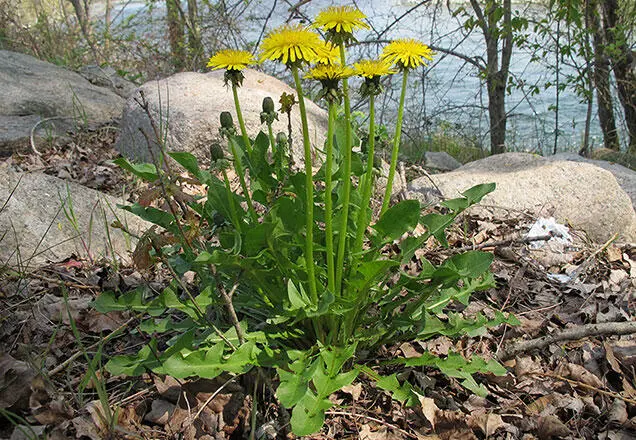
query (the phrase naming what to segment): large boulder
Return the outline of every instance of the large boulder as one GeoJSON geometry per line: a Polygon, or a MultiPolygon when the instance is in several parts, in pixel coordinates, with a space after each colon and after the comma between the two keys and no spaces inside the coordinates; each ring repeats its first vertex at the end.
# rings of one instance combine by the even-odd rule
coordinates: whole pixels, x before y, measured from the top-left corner
{"type": "Polygon", "coordinates": [[[636,171],[633,170],[617,163],[611,162],[604,160],[598,160],[586,158],[574,153],[560,153],[547,158],[550,160],[559,161],[567,160],[568,161],[588,163],[604,169],[612,173],[620,186],[627,194],[631,198],[633,206],[636,206],[636,171]]]}
{"type": "MultiPolygon", "coordinates": [[[[147,102],[151,114],[157,125],[162,127],[168,150],[191,152],[200,159],[208,158],[210,143],[219,140],[219,116],[222,111],[231,111],[238,131],[238,124],[231,88],[225,85],[222,71],[208,73],[180,72],[163,80],[148,82],[140,87],[147,102]]],[[[260,122],[263,98],[270,96],[276,104],[283,92],[296,94],[294,90],[276,78],[254,70],[246,69],[244,82],[238,93],[242,112],[249,136],[253,137],[261,130],[266,131],[266,126],[260,122]]],[[[148,117],[139,104],[140,93],[136,92],[127,102],[123,114],[120,136],[115,147],[126,157],[135,161],[148,162],[152,160],[143,131],[150,137],[153,149],[157,150],[158,146],[148,117]]],[[[311,101],[306,100],[310,139],[313,145],[322,149],[326,137],[328,116],[326,112],[311,101]]],[[[300,114],[296,104],[292,113],[292,132],[294,157],[297,161],[302,158],[302,136],[300,114]]],[[[273,126],[274,132],[287,132],[287,116],[281,114],[273,126]]]]}
{"type": "Polygon", "coordinates": [[[567,222],[585,231],[593,240],[603,242],[617,232],[624,241],[636,241],[636,215],[629,196],[623,191],[611,173],[594,165],[569,161],[549,160],[540,156],[523,153],[507,153],[490,157],[470,163],[453,172],[431,176],[437,187],[433,185],[428,177],[415,179],[409,186],[410,196],[425,202],[432,202],[439,199],[439,190],[445,198],[457,197],[460,193],[477,184],[495,182],[498,188],[483,200],[480,207],[476,207],[474,212],[481,215],[502,215],[511,210],[529,211],[538,216],[553,216],[561,222],[567,222]]]}
{"type": "Polygon", "coordinates": [[[42,173],[19,173],[5,167],[0,172],[0,267],[5,264],[30,266],[42,264],[47,261],[60,261],[74,254],[78,257],[109,258],[127,259],[129,255],[128,251],[134,249],[134,240],[120,230],[109,227],[117,217],[133,234],[138,235],[148,229],[150,225],[137,217],[118,208],[117,204],[123,201],[77,184],[68,182],[42,173]]]}
{"type": "Polygon", "coordinates": [[[10,154],[16,150],[26,150],[30,145],[31,129],[37,124],[39,128],[34,134],[42,136],[42,132],[47,131],[47,136],[56,135],[63,135],[68,126],[86,123],[90,126],[103,125],[121,116],[124,100],[107,88],[95,86],[79,74],[47,62],[42,61],[28,55],[4,50],[0,50],[0,79],[2,98],[0,102],[0,156],[10,154]]]}
{"type": "Polygon", "coordinates": [[[462,164],[452,156],[446,152],[437,152],[427,151],[424,155],[426,167],[441,171],[452,171],[462,166],[462,164]]]}

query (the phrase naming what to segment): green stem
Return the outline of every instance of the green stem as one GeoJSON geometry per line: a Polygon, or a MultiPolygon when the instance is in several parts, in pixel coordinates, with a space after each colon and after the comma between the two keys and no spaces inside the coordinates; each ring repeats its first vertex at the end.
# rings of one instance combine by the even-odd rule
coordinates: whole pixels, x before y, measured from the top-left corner
{"type": "Polygon", "coordinates": [[[406,93],[408,73],[408,69],[404,69],[403,74],[402,87],[399,105],[396,129],[389,173],[381,210],[380,215],[382,215],[388,209],[391,197],[394,178],[397,165],[400,142],[404,108],[405,97],[406,93]]]}
{"type": "Polygon", "coordinates": [[[329,103],[329,114],[327,140],[326,153],[325,199],[325,223],[326,245],[326,253],[328,280],[328,289],[335,294],[335,274],[333,244],[333,236],[332,217],[333,213],[332,198],[333,153],[333,143],[334,129],[336,114],[336,103],[329,103]]]}
{"type": "Polygon", "coordinates": [[[311,300],[316,304],[318,303],[315,275],[315,262],[313,256],[313,240],[314,214],[312,162],[311,149],[304,97],[302,91],[302,87],[297,66],[293,65],[291,68],[295,83],[297,93],[302,125],[304,151],[306,184],[306,232],[305,255],[311,300]]]}
{"type": "Polygon", "coordinates": [[[244,171],[242,166],[242,162],[238,153],[238,146],[236,140],[231,134],[229,137],[228,135],[228,140],[234,160],[235,164],[235,170],[239,178],[240,184],[247,202],[249,212],[255,222],[258,217],[256,212],[253,206],[248,187],[247,186],[244,175],[244,171]]]}
{"type": "Polygon", "coordinates": [[[224,168],[222,172],[223,176],[225,185],[229,204],[233,222],[235,226],[239,233],[241,233],[240,218],[236,209],[235,203],[234,196],[231,189],[230,182],[225,169],[224,168]]]}
{"type": "Polygon", "coordinates": [[[268,134],[270,145],[272,152],[272,156],[275,160],[276,156],[276,144],[275,139],[273,133],[272,125],[271,123],[267,123],[268,130],[268,134]]]}
{"type": "Polygon", "coordinates": [[[251,155],[252,151],[251,145],[246,129],[244,121],[242,114],[239,100],[238,95],[238,89],[237,85],[233,84],[232,86],[234,101],[240,128],[242,136],[245,146],[247,152],[251,155]]]}
{"type": "Polygon", "coordinates": [[[372,193],[373,183],[374,150],[375,142],[375,125],[374,96],[372,93],[369,98],[369,138],[366,173],[363,188],[363,194],[358,215],[357,221],[356,238],[354,244],[354,255],[362,251],[364,234],[370,222],[371,216],[368,207],[369,207],[372,193]]]}
{"type": "MultiPolygon", "coordinates": [[[[351,118],[350,103],[348,87],[348,81],[346,78],[342,80],[343,88],[345,115],[345,143],[344,148],[345,154],[344,158],[343,181],[343,191],[341,220],[338,232],[338,245],[336,269],[336,292],[341,292],[342,288],[344,267],[345,265],[345,253],[350,199],[351,187],[351,159],[352,147],[351,118]]],[[[344,43],[339,44],[342,65],[346,66],[346,59],[344,43]]]]}

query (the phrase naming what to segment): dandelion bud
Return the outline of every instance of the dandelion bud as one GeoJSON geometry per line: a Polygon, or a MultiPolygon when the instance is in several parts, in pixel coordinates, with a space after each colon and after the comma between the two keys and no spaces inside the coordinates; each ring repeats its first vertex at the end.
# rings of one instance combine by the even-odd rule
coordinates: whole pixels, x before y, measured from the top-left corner
{"type": "Polygon", "coordinates": [[[275,105],[273,99],[270,97],[265,97],[263,100],[262,105],[262,109],[264,113],[271,113],[275,112],[275,105]]]}
{"type": "Polygon", "coordinates": [[[220,119],[221,127],[226,129],[230,129],[234,128],[233,118],[232,117],[231,113],[227,112],[222,112],[220,115],[220,119]]]}
{"type": "Polygon", "coordinates": [[[276,137],[276,143],[279,145],[287,145],[288,140],[288,136],[283,132],[279,132],[276,137]]]}
{"type": "Polygon", "coordinates": [[[224,158],[224,153],[223,149],[219,143],[215,142],[210,145],[210,149],[211,161],[214,162],[224,158]]]}

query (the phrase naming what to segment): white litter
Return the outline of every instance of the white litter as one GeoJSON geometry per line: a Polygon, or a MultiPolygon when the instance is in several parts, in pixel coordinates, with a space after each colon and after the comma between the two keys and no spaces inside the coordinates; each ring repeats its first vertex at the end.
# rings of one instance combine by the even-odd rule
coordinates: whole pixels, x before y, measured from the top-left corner
{"type": "Polygon", "coordinates": [[[537,249],[543,247],[547,242],[554,243],[558,243],[566,246],[572,244],[572,239],[567,226],[560,224],[552,217],[548,218],[539,218],[530,229],[526,237],[526,239],[530,242],[529,246],[533,249],[537,249]],[[550,240],[533,240],[545,236],[551,236],[550,240]]]}

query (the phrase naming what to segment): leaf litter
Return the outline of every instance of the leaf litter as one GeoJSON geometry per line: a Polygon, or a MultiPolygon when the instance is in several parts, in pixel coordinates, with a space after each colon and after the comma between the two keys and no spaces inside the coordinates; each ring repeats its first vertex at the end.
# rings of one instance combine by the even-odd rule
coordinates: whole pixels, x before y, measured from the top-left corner
{"type": "MultiPolygon", "coordinates": [[[[633,323],[636,300],[636,253],[632,245],[612,242],[601,245],[591,244],[582,233],[572,232],[572,243],[532,248],[525,238],[534,221],[526,216],[501,220],[474,218],[465,214],[462,224],[452,226],[448,249],[441,249],[431,240],[403,269],[413,272],[420,271],[422,258],[438,262],[463,249],[479,248],[496,254],[492,268],[498,287],[474,296],[469,306],[457,305],[455,312],[465,319],[497,310],[515,313],[521,324],[515,327],[501,325],[459,338],[443,336],[384,348],[377,354],[378,361],[398,355],[412,358],[428,351],[445,357],[452,352],[505,361],[506,376],[481,375],[488,393],[486,397],[477,396],[461,386],[459,380],[420,366],[389,370],[379,364],[373,368],[409,381],[419,391],[420,406],[404,407],[363,377],[331,396],[340,407],[329,413],[323,433],[308,437],[314,439],[343,438],[378,440],[407,439],[551,439],[555,438],[624,439],[636,437],[636,343],[633,333],[589,335],[582,339],[559,341],[504,359],[506,350],[528,340],[556,335],[564,330],[601,323],[633,323]]],[[[25,432],[56,439],[147,438],[220,439],[249,438],[253,426],[255,439],[291,438],[286,425],[290,415],[276,404],[270,384],[259,384],[254,402],[254,375],[220,377],[214,380],[178,379],[147,373],[139,377],[109,376],[96,364],[96,377],[107,385],[109,407],[115,409],[116,422],[111,425],[94,386],[86,378],[90,359],[122,353],[143,342],[138,329],[140,322],[127,311],[101,315],[90,307],[90,302],[105,290],[127,291],[142,285],[158,292],[170,282],[170,274],[165,268],[143,264],[116,269],[104,261],[93,265],[70,256],[66,261],[54,263],[29,273],[6,270],[0,272],[0,299],[3,312],[0,327],[0,409],[5,415],[0,423],[0,438],[30,438],[25,432]],[[74,338],[71,323],[78,327],[82,340],[74,338]]],[[[121,187],[124,177],[109,161],[113,158],[107,139],[96,137],[103,144],[99,154],[77,145],[52,150],[46,157],[15,156],[3,165],[29,170],[41,166],[47,172],[109,192],[121,187]],[[68,161],[73,173],[63,174],[68,161]]]]}

